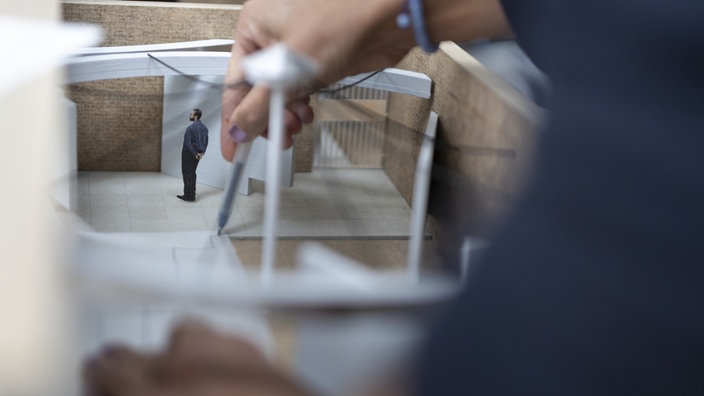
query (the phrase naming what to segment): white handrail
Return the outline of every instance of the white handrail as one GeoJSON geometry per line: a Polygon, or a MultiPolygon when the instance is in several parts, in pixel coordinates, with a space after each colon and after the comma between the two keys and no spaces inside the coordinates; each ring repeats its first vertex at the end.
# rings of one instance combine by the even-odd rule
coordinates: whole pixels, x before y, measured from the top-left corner
{"type": "Polygon", "coordinates": [[[73,58],[68,63],[65,81],[69,84],[83,82],[133,77],[179,75],[185,74],[194,76],[203,75],[225,75],[230,54],[226,52],[206,51],[177,51],[175,52],[159,52],[155,57],[172,67],[172,69],[152,58],[149,53],[124,53],[73,58]]]}
{"type": "MultiPolygon", "coordinates": [[[[184,74],[193,76],[204,75],[225,75],[230,56],[228,52],[214,51],[165,51],[152,55],[148,52],[137,51],[135,47],[144,47],[142,46],[121,47],[123,52],[115,53],[74,57],[67,62],[67,74],[65,80],[67,84],[92,81],[132,77],[178,75],[184,74]],[[151,57],[156,58],[172,67],[167,67],[151,57]]],[[[430,98],[432,82],[427,75],[402,69],[388,68],[361,82],[356,86],[384,90],[391,92],[407,94],[424,98],[430,98]]],[[[347,77],[339,82],[342,84],[352,84],[368,76],[368,73],[347,77]]]]}
{"type": "Polygon", "coordinates": [[[200,40],[181,42],[153,44],[103,47],[94,47],[82,48],[72,52],[74,56],[88,56],[142,52],[158,52],[169,51],[192,50],[232,45],[235,41],[231,39],[208,39],[206,40],[200,40]]]}

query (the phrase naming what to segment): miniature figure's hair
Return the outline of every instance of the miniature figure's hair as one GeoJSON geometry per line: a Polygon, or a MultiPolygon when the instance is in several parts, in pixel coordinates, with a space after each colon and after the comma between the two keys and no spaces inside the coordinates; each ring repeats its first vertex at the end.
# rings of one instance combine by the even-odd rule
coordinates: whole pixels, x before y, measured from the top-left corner
{"type": "Polygon", "coordinates": [[[192,111],[195,116],[199,119],[201,119],[202,115],[202,111],[200,109],[196,108],[195,107],[192,111]]]}

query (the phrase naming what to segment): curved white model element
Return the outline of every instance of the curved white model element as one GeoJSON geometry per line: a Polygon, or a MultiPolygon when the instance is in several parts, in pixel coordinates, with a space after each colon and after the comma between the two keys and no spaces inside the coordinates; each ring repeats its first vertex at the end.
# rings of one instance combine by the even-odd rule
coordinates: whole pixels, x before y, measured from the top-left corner
{"type": "Polygon", "coordinates": [[[89,56],[113,54],[125,53],[173,51],[198,50],[203,50],[206,48],[231,46],[235,41],[231,39],[208,39],[206,40],[199,40],[182,42],[138,45],[122,46],[98,47],[83,48],[73,52],[73,56],[89,56]]]}
{"type": "Polygon", "coordinates": [[[230,54],[225,52],[205,51],[171,51],[152,54],[148,53],[125,53],[79,57],[72,59],[67,66],[66,82],[69,84],[92,81],[134,77],[156,76],[185,75],[197,76],[202,75],[225,75],[230,54]],[[154,57],[176,69],[174,70],[157,61],[154,57]]]}
{"type": "MultiPolygon", "coordinates": [[[[154,53],[146,52],[132,52],[129,47],[121,47],[125,52],[102,55],[81,56],[72,59],[68,62],[66,80],[69,84],[73,83],[131,77],[183,75],[197,76],[202,75],[224,75],[230,56],[228,52],[208,51],[167,51],[155,52],[160,47],[154,46],[154,53]],[[178,72],[163,65],[151,57],[154,57],[178,70],[178,72]]],[[[359,87],[379,89],[391,92],[407,94],[423,98],[430,98],[432,82],[429,77],[421,73],[392,68],[387,68],[358,84],[359,87]]],[[[345,78],[339,82],[342,84],[352,84],[366,77],[372,73],[365,73],[345,78]]]]}

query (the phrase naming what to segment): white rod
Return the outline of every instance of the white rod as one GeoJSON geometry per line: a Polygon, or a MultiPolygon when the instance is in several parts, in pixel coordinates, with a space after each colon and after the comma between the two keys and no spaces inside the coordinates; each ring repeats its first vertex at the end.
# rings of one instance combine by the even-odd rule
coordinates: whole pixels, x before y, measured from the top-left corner
{"type": "Polygon", "coordinates": [[[470,259],[472,246],[471,245],[471,239],[466,235],[460,248],[460,279],[462,284],[466,283],[469,271],[470,259]]]}
{"type": "Polygon", "coordinates": [[[284,107],[285,103],[283,87],[272,87],[271,91],[270,106],[266,171],[266,185],[263,237],[263,245],[260,280],[263,287],[267,287],[272,283],[276,252],[277,225],[280,195],[283,137],[284,107]]]}
{"type": "Polygon", "coordinates": [[[419,282],[420,274],[420,260],[422,252],[422,242],[424,234],[430,179],[431,179],[434,145],[435,131],[437,124],[437,114],[431,111],[425,134],[425,140],[421,146],[416,166],[414,185],[414,189],[412,199],[412,212],[408,252],[407,263],[407,269],[408,279],[411,284],[415,284],[419,282]]]}

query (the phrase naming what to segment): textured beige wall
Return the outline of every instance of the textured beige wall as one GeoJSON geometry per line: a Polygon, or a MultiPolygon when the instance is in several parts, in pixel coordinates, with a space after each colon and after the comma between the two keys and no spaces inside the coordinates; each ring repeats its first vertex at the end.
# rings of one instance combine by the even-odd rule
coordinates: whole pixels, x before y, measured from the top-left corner
{"type": "Polygon", "coordinates": [[[170,3],[132,1],[88,1],[75,0],[71,1],[63,1],[63,17],[66,21],[98,24],[104,28],[105,34],[104,46],[137,45],[207,39],[231,39],[241,6],[235,5],[170,3]]]}
{"type": "MultiPolygon", "coordinates": [[[[73,84],[67,88],[67,96],[78,105],[78,168],[83,171],[159,171],[161,162],[161,141],[163,98],[163,79],[159,77],[142,77],[73,84]]],[[[65,1],[61,3],[64,21],[95,24],[103,27],[105,38],[102,46],[117,46],[175,42],[219,38],[231,38],[240,8],[236,5],[163,3],[155,2],[103,1],[65,1]]]]}
{"type": "Polygon", "coordinates": [[[145,77],[91,82],[70,85],[67,96],[76,103],[78,111],[77,133],[78,169],[84,171],[159,171],[161,164],[161,148],[163,97],[163,77],[145,77]]]}
{"type": "Polygon", "coordinates": [[[494,75],[455,44],[445,42],[438,52],[429,56],[418,50],[413,51],[399,64],[400,68],[423,72],[434,81],[432,101],[426,101],[402,95],[392,95],[389,99],[389,141],[385,155],[385,169],[399,190],[409,200],[411,196],[415,162],[421,141],[417,136],[404,137],[403,128],[392,128],[396,123],[411,127],[421,134],[430,109],[439,114],[439,121],[430,196],[428,224],[434,237],[445,252],[455,252],[462,235],[482,236],[487,234],[512,206],[530,172],[540,116],[538,108],[494,75]]]}
{"type": "Polygon", "coordinates": [[[390,94],[388,102],[388,112],[383,167],[402,195],[410,205],[412,201],[412,194],[416,164],[431,105],[432,99],[424,99],[408,95],[390,94]]]}

